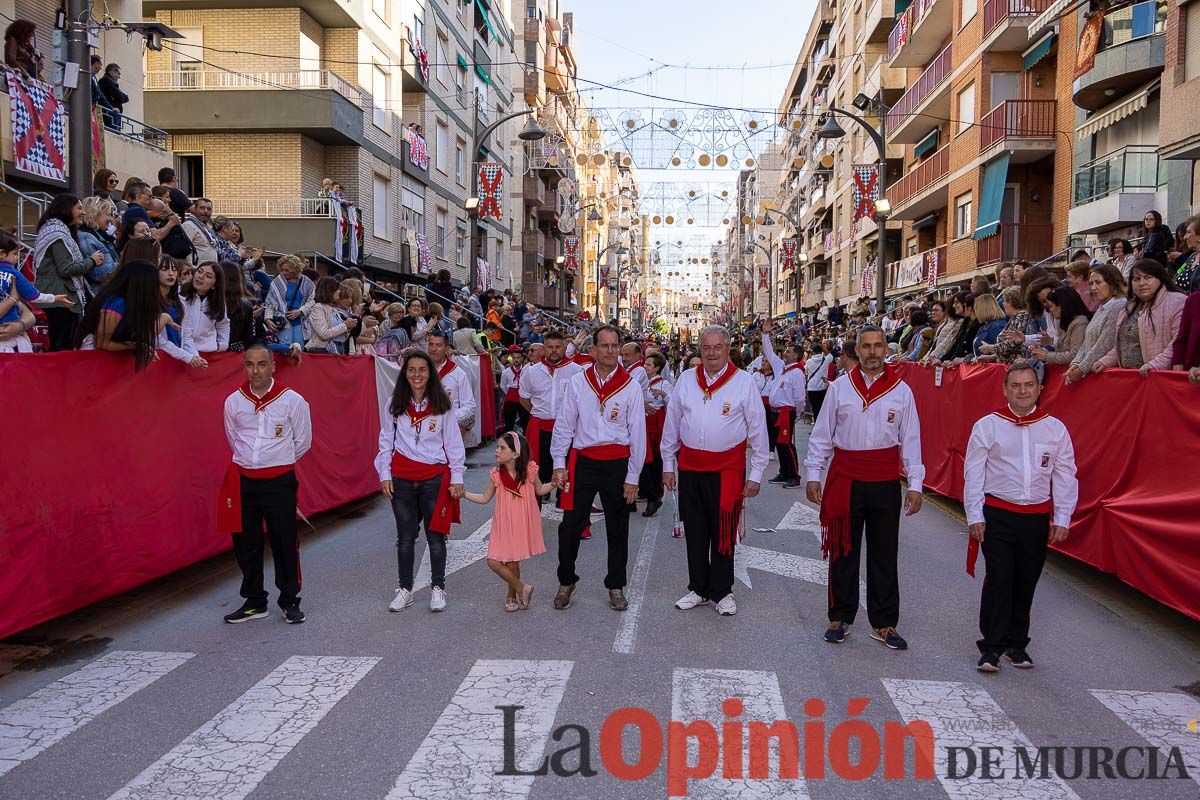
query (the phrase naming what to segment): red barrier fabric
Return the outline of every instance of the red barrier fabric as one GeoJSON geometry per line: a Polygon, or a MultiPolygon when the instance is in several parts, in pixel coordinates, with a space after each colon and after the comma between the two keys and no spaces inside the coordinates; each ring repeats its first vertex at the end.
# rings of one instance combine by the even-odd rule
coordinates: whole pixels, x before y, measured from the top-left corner
{"type": "MultiPolygon", "coordinates": [[[[223,353],[208,357],[210,367],[199,371],[167,357],[136,374],[130,357],[102,352],[64,352],[35,355],[0,354],[0,378],[10,445],[0,484],[0,638],[135,587],[231,548],[230,537],[216,533],[216,496],[231,455],[223,429],[223,400],[244,381],[241,354],[223,353]]],[[[306,398],[311,408],[315,445],[298,464],[299,506],[307,516],[379,491],[372,463],[377,447],[379,419],[373,359],[306,355],[300,369],[280,361],[276,377],[306,398]]]]}
{"type": "MultiPolygon", "coordinates": [[[[1049,368],[1041,406],[1063,421],[1072,434],[1081,494],[1068,539],[1057,549],[1116,576],[1153,598],[1193,618],[1200,619],[1200,492],[1188,475],[1200,459],[1200,388],[1188,382],[1184,372],[1154,372],[1144,379],[1134,370],[1112,369],[1069,387],[1062,382],[1062,368],[1049,368]]],[[[1004,368],[993,364],[942,369],[941,386],[936,386],[936,369],[904,364],[901,374],[915,395],[922,423],[922,450],[927,473],[925,485],[936,492],[962,500],[964,451],[974,422],[1003,402],[1002,387],[1004,368]]]]}
{"type": "Polygon", "coordinates": [[[490,354],[484,353],[479,355],[479,368],[480,372],[479,393],[480,432],[483,439],[495,438],[497,434],[497,413],[495,393],[495,377],[490,354]]]}

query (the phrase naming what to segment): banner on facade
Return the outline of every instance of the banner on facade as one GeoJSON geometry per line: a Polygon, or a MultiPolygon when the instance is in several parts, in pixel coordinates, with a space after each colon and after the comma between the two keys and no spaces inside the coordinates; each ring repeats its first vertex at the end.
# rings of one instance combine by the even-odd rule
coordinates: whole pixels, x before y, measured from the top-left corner
{"type": "Polygon", "coordinates": [[[483,258],[477,258],[477,287],[482,290],[486,291],[492,287],[493,271],[491,264],[483,258]]]}
{"type": "Polygon", "coordinates": [[[479,219],[485,219],[490,218],[499,219],[503,217],[502,203],[503,199],[503,165],[495,162],[484,162],[479,165],[479,219]]]}
{"type": "Polygon", "coordinates": [[[579,270],[580,237],[573,235],[567,235],[563,237],[564,263],[564,270],[573,273],[579,270]]]}
{"type": "Polygon", "coordinates": [[[608,288],[611,288],[610,278],[611,270],[610,264],[602,263],[599,268],[600,280],[600,284],[608,288]]]}
{"type": "Polygon", "coordinates": [[[939,251],[936,249],[930,251],[926,254],[928,271],[928,290],[932,292],[936,290],[938,285],[939,259],[938,255],[939,251]]]}
{"type": "Polygon", "coordinates": [[[1102,12],[1097,12],[1087,19],[1081,32],[1079,44],[1076,56],[1076,64],[1073,78],[1077,80],[1093,69],[1098,48],[1102,36],[1104,15],[1102,12]]]}
{"type": "Polygon", "coordinates": [[[875,273],[876,271],[876,261],[873,259],[866,265],[861,274],[860,283],[860,291],[862,296],[870,297],[873,293],[875,273]]]}
{"type": "Polygon", "coordinates": [[[427,144],[425,138],[411,128],[405,127],[405,133],[406,139],[409,145],[409,160],[416,167],[422,170],[428,171],[429,167],[429,158],[427,144]]]}
{"type": "Polygon", "coordinates": [[[578,201],[576,184],[572,179],[563,177],[558,183],[556,195],[556,211],[559,216],[557,226],[560,232],[566,234],[571,234],[575,232],[578,201]]]}
{"type": "Polygon", "coordinates": [[[923,254],[918,254],[899,260],[896,282],[896,287],[902,287],[917,284],[925,278],[925,263],[923,254]]]}
{"type": "Polygon", "coordinates": [[[430,63],[427,49],[419,39],[414,38],[412,41],[412,52],[417,61],[419,70],[423,81],[428,83],[430,75],[430,63]]]}
{"type": "Polygon", "coordinates": [[[13,146],[13,162],[17,169],[51,180],[65,181],[65,159],[66,117],[65,110],[54,95],[52,85],[29,78],[21,79],[11,70],[7,70],[7,77],[10,105],[13,146]]]}
{"type": "Polygon", "coordinates": [[[347,223],[346,251],[346,263],[355,264],[359,263],[360,243],[359,237],[362,231],[361,218],[361,212],[355,206],[347,206],[345,210],[345,216],[347,223]]]}
{"type": "Polygon", "coordinates": [[[418,232],[415,236],[417,244],[417,262],[418,272],[425,273],[430,272],[430,255],[427,240],[424,234],[418,232]]]}
{"type": "Polygon", "coordinates": [[[795,267],[796,257],[799,241],[796,237],[782,239],[781,244],[781,250],[782,256],[781,267],[784,272],[795,267]]]}
{"type": "Polygon", "coordinates": [[[769,266],[765,265],[760,265],[758,268],[759,281],[758,286],[759,289],[764,289],[768,288],[769,266]]]}
{"type": "MultiPolygon", "coordinates": [[[[853,223],[857,226],[858,221],[864,218],[875,218],[875,205],[878,198],[879,188],[879,171],[876,165],[852,165],[853,187],[853,223]]],[[[852,233],[858,233],[855,227],[852,233]]]]}

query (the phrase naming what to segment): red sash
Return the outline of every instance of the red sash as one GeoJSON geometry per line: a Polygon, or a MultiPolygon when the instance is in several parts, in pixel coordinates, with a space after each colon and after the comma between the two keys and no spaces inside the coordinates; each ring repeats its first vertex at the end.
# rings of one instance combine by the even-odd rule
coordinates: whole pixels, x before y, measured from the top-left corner
{"type": "Polygon", "coordinates": [[[728,362],[720,374],[715,378],[711,384],[708,383],[703,364],[698,365],[695,370],[697,382],[704,396],[704,402],[708,402],[715,393],[732,379],[738,370],[733,366],[732,362],[728,362]]]}
{"type": "Polygon", "coordinates": [[[851,385],[863,402],[863,411],[867,410],[871,404],[877,401],[894,389],[902,382],[898,371],[891,365],[885,365],[882,374],[868,388],[862,373],[860,365],[856,365],[849,373],[851,385]]]}
{"type": "Polygon", "coordinates": [[[456,362],[451,358],[448,357],[443,365],[438,370],[438,374],[440,379],[444,380],[448,374],[454,370],[457,366],[456,362]]]}
{"type": "Polygon", "coordinates": [[[232,534],[242,532],[242,523],[241,476],[255,479],[268,479],[278,477],[294,470],[295,465],[291,464],[255,469],[245,468],[231,462],[226,472],[219,491],[217,519],[217,533],[232,534]]]}
{"type": "Polygon", "coordinates": [[[270,388],[261,398],[256,396],[253,392],[248,381],[239,388],[239,392],[248,400],[253,404],[255,413],[259,413],[266,407],[281,396],[288,388],[278,381],[274,380],[270,388]]]}
{"type": "MultiPolygon", "coordinates": [[[[1053,500],[1049,499],[1040,503],[1024,505],[1012,503],[991,495],[985,495],[984,505],[1015,513],[1032,515],[1051,514],[1053,510],[1053,500]]],[[[980,543],[969,536],[966,569],[967,574],[974,577],[976,564],[980,548],[980,543]]],[[[1029,422],[1018,422],[1015,424],[1029,424],[1029,422]]],[[[1031,415],[1021,419],[1028,420],[1031,415]]],[[[1043,412],[1041,416],[1048,416],[1043,412]]],[[[1003,416],[1000,412],[994,412],[1003,416]]],[[[1004,410],[1008,411],[1007,406],[1004,410]]],[[[1038,413],[1036,409],[1034,413],[1038,413]]]]}
{"type": "Polygon", "coordinates": [[[606,402],[622,390],[632,379],[631,375],[618,363],[606,382],[602,386],[594,364],[584,371],[585,381],[598,398],[601,412],[604,412],[606,402]]]}
{"type": "Polygon", "coordinates": [[[565,511],[571,511],[574,507],[573,501],[575,485],[575,475],[577,458],[580,454],[592,460],[605,461],[612,461],[629,458],[631,453],[629,445],[609,444],[584,448],[579,450],[572,448],[569,454],[567,466],[568,474],[568,481],[566,489],[560,492],[559,497],[560,507],[565,511]]]}
{"type": "Polygon", "coordinates": [[[509,367],[513,373],[513,383],[506,392],[505,397],[505,402],[520,403],[519,390],[519,382],[520,370],[509,367]]]}
{"type": "Polygon", "coordinates": [[[900,446],[869,450],[848,450],[836,448],[828,471],[821,505],[820,518],[822,529],[822,556],[834,561],[850,552],[850,502],[852,481],[874,482],[898,480],[900,476],[900,446]]]}
{"type": "Polygon", "coordinates": [[[745,532],[741,523],[744,497],[746,454],[746,441],[725,451],[716,452],[691,448],[681,443],[678,455],[678,467],[681,471],[720,472],[718,553],[732,555],[735,539],[740,542],[744,538],[745,532]]]}
{"type": "Polygon", "coordinates": [[[459,500],[450,497],[451,472],[449,464],[429,464],[410,459],[398,451],[394,451],[391,464],[391,472],[394,479],[417,481],[430,480],[441,477],[441,481],[429,530],[446,535],[450,533],[451,524],[461,522],[461,516],[459,500]]]}
{"type": "Polygon", "coordinates": [[[1035,408],[1029,413],[1023,417],[1019,417],[1006,405],[991,413],[1013,424],[1020,426],[1028,425],[1046,418],[1050,415],[1040,408],[1035,408]]]}
{"type": "Polygon", "coordinates": [[[795,409],[793,406],[782,406],[777,409],[777,416],[776,420],[777,432],[776,443],[786,445],[791,444],[792,438],[792,430],[791,426],[795,409]]]}
{"type": "Polygon", "coordinates": [[[552,434],[555,423],[554,419],[546,420],[531,415],[526,432],[526,438],[534,454],[536,455],[541,453],[540,444],[540,438],[543,433],[552,434]]]}

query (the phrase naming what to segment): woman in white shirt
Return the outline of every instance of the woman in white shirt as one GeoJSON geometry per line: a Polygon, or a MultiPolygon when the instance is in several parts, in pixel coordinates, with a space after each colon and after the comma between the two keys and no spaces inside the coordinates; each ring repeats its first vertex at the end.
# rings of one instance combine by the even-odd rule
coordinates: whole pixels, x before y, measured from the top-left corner
{"type": "Polygon", "coordinates": [[[201,354],[228,350],[230,325],[226,314],[222,274],[212,262],[205,262],[195,268],[191,283],[184,285],[180,290],[184,303],[184,317],[183,322],[190,334],[191,352],[201,354]]]}

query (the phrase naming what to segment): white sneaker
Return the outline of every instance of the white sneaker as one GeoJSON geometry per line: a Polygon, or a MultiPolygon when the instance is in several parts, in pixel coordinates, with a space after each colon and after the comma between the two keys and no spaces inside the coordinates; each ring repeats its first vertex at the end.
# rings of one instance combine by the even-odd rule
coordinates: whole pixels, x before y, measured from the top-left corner
{"type": "Polygon", "coordinates": [[[413,595],[411,591],[403,588],[398,588],[393,601],[389,604],[388,609],[391,612],[398,612],[413,604],[413,595]]]}
{"type": "Polygon", "coordinates": [[[717,613],[724,616],[731,616],[737,613],[736,603],[732,594],[728,594],[716,604],[716,609],[717,613]]]}
{"type": "Polygon", "coordinates": [[[430,611],[435,612],[442,612],[446,607],[446,594],[443,588],[434,587],[431,592],[430,607],[430,611]]]}
{"type": "Polygon", "coordinates": [[[708,599],[703,598],[694,592],[690,591],[676,602],[675,607],[680,610],[689,610],[698,606],[704,605],[710,602],[708,599]]]}

